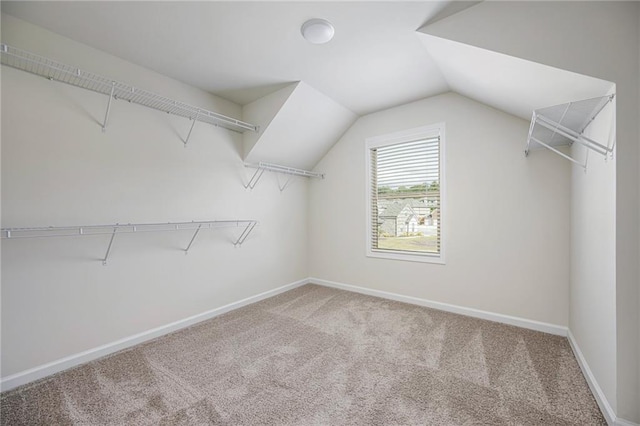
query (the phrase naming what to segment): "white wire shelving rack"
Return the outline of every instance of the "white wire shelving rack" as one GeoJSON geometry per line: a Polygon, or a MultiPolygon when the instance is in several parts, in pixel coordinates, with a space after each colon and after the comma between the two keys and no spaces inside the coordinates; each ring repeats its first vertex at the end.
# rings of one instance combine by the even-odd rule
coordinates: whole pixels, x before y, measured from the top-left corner
{"type": "MultiPolygon", "coordinates": [[[[532,146],[536,144],[548,149],[570,161],[582,167],[586,171],[588,160],[588,153],[592,151],[601,155],[606,159],[613,154],[615,143],[615,133],[606,144],[598,142],[584,135],[587,128],[609,103],[613,101],[615,94],[599,97],[542,108],[533,111],[532,118],[527,140],[527,146],[525,152],[526,157],[530,154],[532,146]],[[585,159],[581,161],[559,150],[559,146],[569,146],[576,142],[586,148],[585,159]]],[[[615,105],[614,110],[612,129],[615,129],[615,105]]]]}
{"type": "Polygon", "coordinates": [[[190,241],[184,251],[188,253],[201,230],[235,227],[243,230],[234,242],[234,246],[241,246],[259,223],[255,220],[218,220],[214,221],[203,221],[156,223],[121,224],[53,227],[9,228],[1,228],[0,233],[0,239],[12,239],[58,237],[105,235],[111,235],[105,255],[101,262],[106,265],[110,255],[116,235],[120,234],[150,232],[183,231],[194,231],[190,241]]]}
{"type": "Polygon", "coordinates": [[[281,192],[288,186],[293,176],[297,176],[311,178],[324,179],[325,175],[324,174],[286,166],[263,162],[256,163],[258,164],[245,163],[245,167],[251,168],[255,168],[256,170],[249,181],[244,187],[248,189],[253,189],[256,185],[266,170],[267,171],[284,174],[289,176],[285,183],[282,185],[279,184],[279,188],[281,192]]]}
{"type": "Polygon", "coordinates": [[[1,64],[52,80],[64,83],[108,96],[108,101],[102,126],[102,130],[106,132],[112,100],[122,100],[171,114],[187,118],[193,121],[188,134],[182,143],[187,144],[192,133],[196,121],[199,121],[240,133],[247,131],[257,132],[260,128],[255,125],[214,112],[161,96],[152,92],[68,65],[16,48],[0,43],[1,64]]]}

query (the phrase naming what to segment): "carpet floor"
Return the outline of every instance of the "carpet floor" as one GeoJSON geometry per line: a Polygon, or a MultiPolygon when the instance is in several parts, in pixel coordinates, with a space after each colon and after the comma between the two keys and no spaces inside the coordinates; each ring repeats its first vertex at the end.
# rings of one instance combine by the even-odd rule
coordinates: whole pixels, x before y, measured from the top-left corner
{"type": "Polygon", "coordinates": [[[257,425],[261,424],[290,425],[606,425],[574,357],[566,338],[397,302],[313,285],[306,285],[168,335],[2,394],[0,401],[1,425],[257,425]]]}

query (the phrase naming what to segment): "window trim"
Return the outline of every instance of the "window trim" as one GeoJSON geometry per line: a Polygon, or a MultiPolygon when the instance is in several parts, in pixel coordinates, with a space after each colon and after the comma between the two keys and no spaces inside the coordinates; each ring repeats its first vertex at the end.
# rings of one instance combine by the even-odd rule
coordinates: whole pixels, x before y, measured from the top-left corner
{"type": "Polygon", "coordinates": [[[366,178],[365,183],[366,205],[366,257],[439,264],[445,264],[446,243],[447,231],[446,202],[445,139],[445,122],[433,124],[414,128],[377,136],[366,138],[365,143],[365,172],[366,178]],[[394,250],[372,249],[372,237],[371,232],[372,226],[371,197],[371,149],[394,144],[439,136],[440,192],[440,254],[406,252],[394,250]]]}

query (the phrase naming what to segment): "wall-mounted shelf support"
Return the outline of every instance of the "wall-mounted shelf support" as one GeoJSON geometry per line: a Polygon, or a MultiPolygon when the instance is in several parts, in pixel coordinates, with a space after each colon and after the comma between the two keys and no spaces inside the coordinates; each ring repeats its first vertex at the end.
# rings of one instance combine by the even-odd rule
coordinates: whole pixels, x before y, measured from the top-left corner
{"type": "Polygon", "coordinates": [[[0,238],[5,239],[40,238],[49,237],[83,236],[98,235],[110,235],[109,243],[104,258],[100,260],[106,266],[111,253],[116,234],[129,233],[194,230],[194,234],[185,250],[188,253],[200,231],[200,230],[233,227],[242,227],[243,229],[240,235],[234,242],[234,246],[241,246],[257,225],[257,220],[224,220],[222,221],[204,221],[182,222],[156,223],[128,224],[100,225],[56,227],[14,228],[4,228],[0,230],[0,238]]]}
{"type": "Polygon", "coordinates": [[[186,147],[188,143],[195,125],[196,121],[198,120],[199,114],[199,109],[198,112],[194,118],[192,119],[192,123],[190,129],[186,138],[184,141],[184,146],[186,147]]]}
{"type": "Polygon", "coordinates": [[[102,129],[103,132],[106,132],[106,128],[108,121],[110,110],[112,99],[113,101],[115,86],[115,82],[113,82],[112,85],[106,110],[103,124],[102,129]]]}
{"type": "MultiPolygon", "coordinates": [[[[107,263],[111,250],[115,236],[117,231],[117,227],[114,227],[107,250],[105,254],[105,256],[102,262],[106,267],[107,263]]],[[[82,231],[83,230],[79,231],[82,232],[82,231]]]]}
{"type": "Polygon", "coordinates": [[[280,192],[283,192],[288,186],[292,180],[293,176],[294,175],[289,175],[287,179],[282,186],[280,183],[279,178],[278,181],[280,192]]]}
{"type": "Polygon", "coordinates": [[[249,181],[245,187],[247,189],[253,189],[262,176],[265,170],[264,168],[257,168],[256,170],[249,181]]]}
{"type": "Polygon", "coordinates": [[[253,230],[257,224],[257,222],[253,220],[253,223],[249,223],[245,228],[234,244],[234,246],[241,246],[249,235],[253,230]]]}
{"type": "MultiPolygon", "coordinates": [[[[586,164],[580,162],[566,154],[551,146],[539,140],[534,137],[531,137],[530,140],[541,145],[559,155],[576,164],[581,166],[582,167],[586,168],[586,164]]],[[[525,150],[525,156],[529,156],[529,150],[525,150]]]]}
{"type": "Polygon", "coordinates": [[[198,234],[201,229],[202,225],[199,225],[197,229],[195,231],[186,249],[185,250],[185,254],[188,254],[189,250],[190,249],[198,234]]]}
{"type": "Polygon", "coordinates": [[[289,184],[291,177],[298,176],[312,178],[324,179],[325,175],[321,173],[314,172],[270,163],[260,162],[257,164],[245,163],[245,167],[256,168],[256,171],[251,178],[245,188],[249,189],[253,189],[263,175],[264,171],[269,171],[289,175],[290,177],[284,185],[279,187],[282,192],[289,184]]]}
{"type": "MultiPolygon", "coordinates": [[[[589,150],[604,156],[605,160],[614,152],[615,137],[610,138],[606,145],[598,142],[584,135],[585,131],[588,127],[609,102],[613,101],[615,94],[611,95],[563,104],[544,108],[533,111],[531,123],[527,140],[527,145],[524,156],[529,156],[532,143],[540,145],[584,168],[586,172],[589,150]],[[576,142],[586,148],[585,161],[580,161],[560,151],[557,147],[571,145],[576,142]]],[[[615,126],[615,108],[614,111],[614,119],[611,126],[615,126]]]]}
{"type": "Polygon", "coordinates": [[[247,131],[258,132],[258,126],[217,113],[176,101],[143,89],[96,74],[15,48],[4,44],[0,44],[1,64],[49,79],[109,96],[105,119],[101,127],[106,130],[107,121],[112,100],[123,100],[150,108],[186,118],[193,119],[191,131],[196,120],[217,126],[240,133],[247,131]]]}

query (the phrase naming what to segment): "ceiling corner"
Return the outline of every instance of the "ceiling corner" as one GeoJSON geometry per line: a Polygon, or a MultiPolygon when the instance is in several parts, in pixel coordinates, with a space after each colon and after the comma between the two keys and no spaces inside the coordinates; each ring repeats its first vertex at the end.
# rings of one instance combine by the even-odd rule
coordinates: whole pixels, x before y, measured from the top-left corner
{"type": "Polygon", "coordinates": [[[429,28],[434,24],[440,21],[450,18],[450,17],[466,10],[483,2],[483,0],[478,1],[452,1],[444,8],[438,13],[422,25],[417,31],[422,33],[429,34],[429,28]]]}

